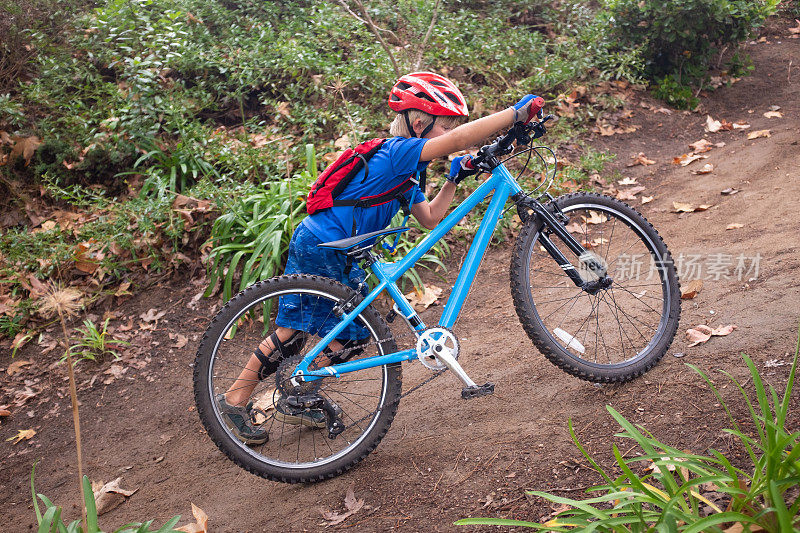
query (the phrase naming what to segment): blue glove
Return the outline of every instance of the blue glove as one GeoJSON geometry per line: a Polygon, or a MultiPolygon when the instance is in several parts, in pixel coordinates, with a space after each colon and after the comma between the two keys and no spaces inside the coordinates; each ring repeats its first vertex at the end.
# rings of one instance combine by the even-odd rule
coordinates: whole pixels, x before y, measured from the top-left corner
{"type": "Polygon", "coordinates": [[[479,171],[475,168],[468,168],[468,163],[473,158],[469,155],[455,157],[451,163],[450,172],[446,180],[457,185],[466,178],[477,173],[479,171]]]}
{"type": "Polygon", "coordinates": [[[514,123],[521,122],[526,124],[532,120],[541,110],[544,104],[544,99],[540,97],[530,94],[523,97],[518,103],[513,106],[515,114],[514,123]]]}

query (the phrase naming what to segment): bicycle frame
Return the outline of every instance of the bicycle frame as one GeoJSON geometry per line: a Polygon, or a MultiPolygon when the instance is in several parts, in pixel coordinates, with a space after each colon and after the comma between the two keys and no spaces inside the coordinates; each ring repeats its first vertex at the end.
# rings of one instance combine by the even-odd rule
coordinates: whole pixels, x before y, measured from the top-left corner
{"type": "MultiPolygon", "coordinates": [[[[458,317],[495,228],[502,215],[505,204],[509,197],[522,193],[521,187],[502,163],[492,169],[492,175],[474,191],[401,260],[389,263],[376,261],[369,268],[378,280],[377,286],[365,296],[361,302],[351,310],[345,309],[341,321],[311,349],[295,369],[293,376],[302,375],[306,381],[332,376],[338,377],[342,374],[388,364],[416,359],[418,355],[415,348],[309,370],[309,365],[331,341],[385,290],[386,290],[417,336],[427,328],[396,285],[397,280],[427,252],[468,213],[494,191],[491,201],[476,233],[438,323],[439,327],[452,328],[458,317]]],[[[595,265],[582,246],[561,225],[554,216],[536,201],[529,205],[550,229],[562,239],[573,252],[592,270],[601,269],[604,276],[605,270],[600,264],[595,265]]],[[[542,235],[542,244],[579,288],[585,283],[569,261],[546,235],[542,235]]],[[[454,360],[456,373],[468,385],[474,385],[454,360]]]]}

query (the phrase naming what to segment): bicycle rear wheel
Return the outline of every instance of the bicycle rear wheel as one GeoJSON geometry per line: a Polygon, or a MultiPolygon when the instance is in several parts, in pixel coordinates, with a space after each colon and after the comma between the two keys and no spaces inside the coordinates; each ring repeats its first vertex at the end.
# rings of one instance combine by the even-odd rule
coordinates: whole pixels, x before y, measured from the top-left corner
{"type": "MultiPolygon", "coordinates": [[[[349,301],[356,304],[362,299],[355,291],[335,281],[315,276],[293,275],[279,277],[255,283],[231,299],[218,313],[207,330],[197,353],[194,371],[195,400],[200,418],[215,444],[236,464],[253,473],[272,480],[292,483],[318,481],[338,475],[355,465],[374,449],[386,433],[395,415],[401,391],[401,371],[399,363],[347,373],[338,378],[333,376],[304,383],[304,393],[317,394],[336,406],[346,429],[334,439],[329,439],[327,429],[302,423],[303,419],[313,423],[312,414],[324,421],[321,411],[288,417],[280,409],[279,401],[288,395],[288,378],[299,360],[319,341],[324,332],[311,331],[301,350],[282,363],[275,374],[260,381],[251,373],[242,380],[242,372],[255,347],[275,330],[275,321],[280,299],[285,298],[295,302],[303,320],[311,324],[327,320],[338,321],[334,307],[349,301]],[[225,422],[217,397],[243,385],[254,388],[249,397],[255,404],[255,424],[268,432],[268,441],[262,444],[249,445],[237,438],[225,422]]],[[[369,340],[351,360],[396,352],[395,342],[385,322],[375,309],[368,307],[355,321],[369,336],[369,340]]]]}
{"type": "MultiPolygon", "coordinates": [[[[570,374],[592,382],[624,382],[638,377],[658,362],[667,351],[676,333],[680,311],[679,283],[669,251],[658,233],[644,217],[628,205],[609,197],[590,193],[574,193],[557,198],[555,202],[569,218],[566,228],[592,255],[606,266],[611,285],[592,294],[577,287],[539,243],[543,227],[539,220],[533,217],[526,222],[515,244],[511,268],[511,289],[516,310],[524,329],[538,349],[552,362],[570,374]]],[[[569,259],[585,280],[590,281],[597,278],[574,256],[569,259]]],[[[557,237],[552,240],[566,254],[570,254],[557,237]]]]}

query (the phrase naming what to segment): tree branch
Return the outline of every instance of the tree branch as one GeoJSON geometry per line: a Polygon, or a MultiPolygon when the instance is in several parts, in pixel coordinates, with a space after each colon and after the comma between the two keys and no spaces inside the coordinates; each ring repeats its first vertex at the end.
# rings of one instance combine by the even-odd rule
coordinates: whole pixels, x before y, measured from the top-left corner
{"type": "Polygon", "coordinates": [[[368,13],[362,1],[360,0],[354,0],[354,2],[359,8],[364,17],[362,18],[352,11],[345,0],[337,0],[339,4],[345,8],[349,14],[364,24],[370,29],[386,52],[393,66],[395,73],[398,78],[401,76],[401,72],[391,48],[381,35],[381,29],[374,22],[368,13]]]}
{"type": "Polygon", "coordinates": [[[431,21],[422,43],[420,47],[418,56],[413,69],[415,71],[419,70],[423,60],[424,52],[435,25],[441,0],[437,0],[433,10],[431,21]]]}

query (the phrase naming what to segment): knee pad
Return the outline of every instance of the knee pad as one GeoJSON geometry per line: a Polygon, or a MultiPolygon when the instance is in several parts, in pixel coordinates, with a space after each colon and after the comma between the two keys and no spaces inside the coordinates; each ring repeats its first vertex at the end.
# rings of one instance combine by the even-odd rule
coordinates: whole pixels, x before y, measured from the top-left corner
{"type": "Polygon", "coordinates": [[[304,346],[306,341],[306,337],[305,332],[297,331],[286,341],[281,343],[276,333],[272,333],[269,338],[274,348],[268,355],[263,353],[258,346],[254,351],[254,355],[260,360],[261,365],[258,371],[258,379],[263,380],[276,372],[281,361],[299,354],[304,346]]]}

